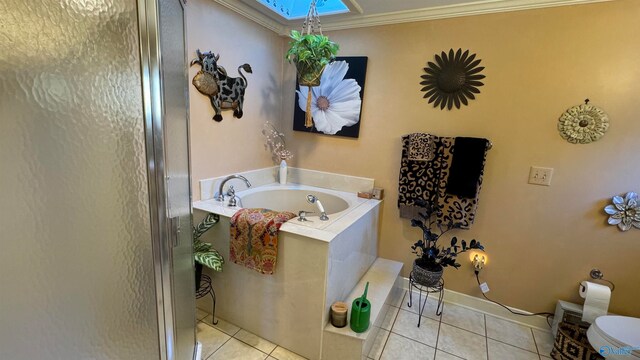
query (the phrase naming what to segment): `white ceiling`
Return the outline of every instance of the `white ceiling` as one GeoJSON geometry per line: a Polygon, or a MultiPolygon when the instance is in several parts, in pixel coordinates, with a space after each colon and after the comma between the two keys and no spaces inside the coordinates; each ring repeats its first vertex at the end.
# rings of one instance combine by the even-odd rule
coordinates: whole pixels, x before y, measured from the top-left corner
{"type": "MultiPolygon", "coordinates": [[[[548,7],[572,5],[610,1],[614,0],[342,0],[352,11],[344,14],[321,16],[322,30],[334,30],[408,22],[476,15],[500,12],[517,11],[548,7]]],[[[274,13],[255,0],[215,0],[215,1],[264,26],[282,35],[288,34],[291,28],[300,28],[302,20],[294,20],[288,21],[274,13]]]]}

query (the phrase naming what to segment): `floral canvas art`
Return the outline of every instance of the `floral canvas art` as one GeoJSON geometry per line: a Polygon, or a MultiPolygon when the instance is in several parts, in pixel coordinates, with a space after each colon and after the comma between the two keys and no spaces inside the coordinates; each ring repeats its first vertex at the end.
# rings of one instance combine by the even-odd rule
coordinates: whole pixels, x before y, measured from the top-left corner
{"type": "Polygon", "coordinates": [[[337,57],[335,61],[327,65],[322,75],[320,85],[312,88],[312,96],[311,109],[314,127],[308,128],[304,127],[308,91],[308,87],[296,84],[296,98],[293,130],[357,138],[359,135],[361,112],[367,63],[368,57],[337,57]]]}

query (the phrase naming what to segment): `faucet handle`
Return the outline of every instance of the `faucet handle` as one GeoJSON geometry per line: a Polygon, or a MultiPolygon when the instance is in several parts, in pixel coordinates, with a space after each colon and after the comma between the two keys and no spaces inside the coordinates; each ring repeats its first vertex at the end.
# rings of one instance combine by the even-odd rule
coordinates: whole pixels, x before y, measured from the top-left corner
{"type": "Polygon", "coordinates": [[[228,206],[233,207],[234,207],[238,204],[237,203],[234,186],[230,185],[228,191],[227,190],[227,194],[230,198],[229,199],[228,206]]]}
{"type": "Polygon", "coordinates": [[[298,212],[298,218],[297,220],[301,222],[304,222],[311,221],[306,218],[306,216],[310,214],[314,214],[314,212],[311,212],[302,210],[298,212]]]}

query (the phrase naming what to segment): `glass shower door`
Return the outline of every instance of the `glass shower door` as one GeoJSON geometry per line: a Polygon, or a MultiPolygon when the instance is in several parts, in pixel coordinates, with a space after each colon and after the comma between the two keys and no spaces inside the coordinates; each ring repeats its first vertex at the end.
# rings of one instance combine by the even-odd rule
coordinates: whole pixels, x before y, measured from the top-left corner
{"type": "Polygon", "coordinates": [[[158,305],[158,320],[160,324],[161,352],[169,360],[193,359],[195,347],[195,284],[193,267],[188,129],[187,72],[185,46],[184,11],[182,0],[138,0],[143,78],[143,97],[145,101],[145,116],[147,131],[147,152],[150,187],[155,195],[151,197],[151,213],[153,236],[155,240],[157,261],[156,275],[160,280],[156,288],[158,298],[163,300],[158,305]]]}
{"type": "Polygon", "coordinates": [[[146,134],[141,83],[137,2],[130,0],[85,1],[33,0],[0,0],[0,359],[20,360],[45,359],[161,359],[158,325],[154,249],[151,231],[147,160],[145,153],[146,134]]]}
{"type": "Polygon", "coordinates": [[[162,77],[165,148],[165,166],[167,178],[168,212],[173,240],[171,259],[172,273],[171,271],[174,327],[174,359],[192,359],[195,342],[195,282],[192,247],[191,198],[190,186],[188,108],[188,82],[184,25],[184,10],[181,0],[160,0],[159,16],[162,77]]]}
{"type": "Polygon", "coordinates": [[[0,205],[0,359],[96,359],[193,360],[195,340],[195,309],[190,208],[186,70],[182,3],[177,0],[86,0],[70,1],[48,0],[0,0],[0,205]]]}

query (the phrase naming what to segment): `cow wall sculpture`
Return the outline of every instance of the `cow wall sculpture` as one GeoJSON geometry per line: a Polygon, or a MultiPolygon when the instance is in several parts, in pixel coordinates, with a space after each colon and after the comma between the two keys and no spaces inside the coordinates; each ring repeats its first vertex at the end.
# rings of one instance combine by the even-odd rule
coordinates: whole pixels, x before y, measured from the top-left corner
{"type": "Polygon", "coordinates": [[[242,118],[243,112],[244,97],[248,82],[242,71],[243,70],[248,73],[252,73],[251,66],[246,63],[238,67],[238,72],[241,77],[229,77],[225,68],[217,64],[220,57],[212,52],[201,53],[199,49],[196,51],[197,57],[191,61],[190,65],[200,64],[201,69],[193,78],[192,83],[199,92],[209,97],[215,112],[213,119],[218,122],[224,120],[220,112],[225,109],[233,109],[233,117],[242,118]]]}

